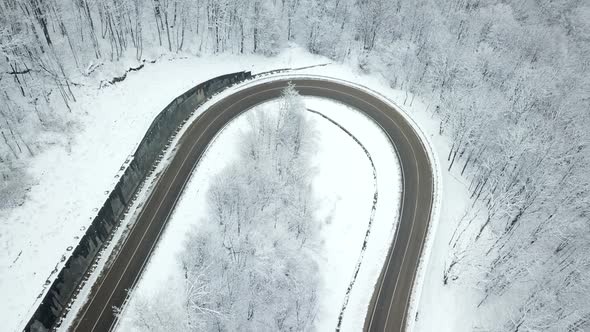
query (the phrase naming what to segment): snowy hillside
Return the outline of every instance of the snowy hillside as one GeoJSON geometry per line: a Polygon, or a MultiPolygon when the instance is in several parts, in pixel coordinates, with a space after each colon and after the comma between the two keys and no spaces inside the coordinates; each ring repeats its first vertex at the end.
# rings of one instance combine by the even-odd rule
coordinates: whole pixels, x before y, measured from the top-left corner
{"type": "Polygon", "coordinates": [[[590,227],[588,221],[590,197],[589,153],[590,130],[590,3],[586,1],[546,0],[505,1],[483,0],[283,0],[198,0],[105,0],[0,0],[0,290],[5,330],[18,331],[26,323],[108,195],[155,115],[174,98],[198,83],[218,75],[243,70],[262,72],[271,69],[329,64],[296,71],[345,79],[368,87],[399,104],[426,134],[439,158],[438,218],[433,221],[413,298],[411,326],[420,331],[523,331],[578,331],[590,329],[590,305],[586,295],[590,292],[590,227]]]}

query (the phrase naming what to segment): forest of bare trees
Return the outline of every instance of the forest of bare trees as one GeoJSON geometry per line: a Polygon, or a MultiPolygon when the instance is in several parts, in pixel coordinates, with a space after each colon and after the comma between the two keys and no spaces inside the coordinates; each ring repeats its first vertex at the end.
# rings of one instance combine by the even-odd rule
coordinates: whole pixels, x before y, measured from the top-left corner
{"type": "Polygon", "coordinates": [[[71,129],[70,105],[76,101],[75,87],[88,81],[103,64],[131,58],[140,61],[149,55],[182,52],[201,56],[219,53],[256,53],[272,56],[291,42],[335,60],[357,64],[363,70],[386,78],[392,87],[408,91],[411,97],[404,102],[411,104],[415,95],[430,103],[429,109],[440,121],[440,133],[453,140],[446,165],[468,179],[475,211],[486,216],[481,223],[466,215],[450,245],[457,249],[457,258],[447,272],[455,280],[475,274],[479,286],[486,291],[479,306],[506,306],[510,308],[490,326],[481,326],[489,330],[576,330],[590,323],[590,306],[583,294],[590,293],[590,228],[588,220],[590,201],[589,140],[590,110],[590,3],[582,0],[535,0],[513,1],[485,0],[114,0],[0,0],[0,175],[0,209],[22,195],[26,161],[50,144],[60,143],[71,129]]]}
{"type": "Polygon", "coordinates": [[[207,215],[200,225],[191,231],[178,258],[181,266],[180,273],[172,276],[168,284],[151,297],[139,294],[130,311],[131,325],[139,331],[311,331],[317,313],[319,273],[315,258],[320,246],[318,232],[320,225],[315,216],[317,207],[311,188],[314,173],[311,160],[315,152],[317,138],[314,123],[305,118],[306,109],[303,100],[291,86],[284,90],[279,109],[258,110],[248,114],[249,125],[239,139],[243,143],[236,160],[224,167],[212,180],[207,193],[207,215]],[[161,299],[166,299],[165,308],[157,304],[161,299]]]}

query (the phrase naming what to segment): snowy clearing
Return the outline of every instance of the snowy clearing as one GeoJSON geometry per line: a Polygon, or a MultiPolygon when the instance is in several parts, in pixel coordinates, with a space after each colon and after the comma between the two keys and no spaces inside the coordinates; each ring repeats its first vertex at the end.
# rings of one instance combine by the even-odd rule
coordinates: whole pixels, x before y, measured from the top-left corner
{"type": "MultiPolygon", "coordinates": [[[[319,300],[319,309],[316,326],[319,331],[335,329],[345,293],[353,274],[368,225],[374,192],[373,173],[370,163],[362,148],[342,130],[317,114],[309,113],[320,132],[318,156],[315,165],[318,172],[314,181],[314,195],[319,199],[320,209],[322,251],[317,256],[321,277],[319,300]]],[[[392,146],[376,124],[362,114],[343,105],[319,98],[306,98],[307,107],[329,117],[350,131],[369,151],[377,168],[379,199],[368,246],[343,320],[343,331],[359,330],[364,322],[367,306],[372,294],[374,284],[380,272],[396,226],[401,183],[398,163],[392,146]]],[[[209,180],[215,172],[231,161],[238,145],[239,133],[247,123],[246,116],[242,115],[230,123],[215,140],[196,169],[170,221],[133,294],[154,294],[169,281],[170,276],[180,269],[176,257],[181,249],[186,234],[193,226],[198,228],[199,222],[205,215],[205,196],[209,180]]],[[[124,318],[118,330],[127,331],[131,328],[124,318]]],[[[267,108],[276,102],[270,102],[259,106],[267,108]]],[[[130,302],[135,301],[132,295],[130,302]]]]}

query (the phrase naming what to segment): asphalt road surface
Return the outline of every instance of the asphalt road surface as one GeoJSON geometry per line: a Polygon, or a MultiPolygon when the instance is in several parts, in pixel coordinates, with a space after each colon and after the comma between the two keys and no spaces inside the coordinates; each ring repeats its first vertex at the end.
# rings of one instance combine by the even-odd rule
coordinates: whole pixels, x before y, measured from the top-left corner
{"type": "MultiPolygon", "coordinates": [[[[419,137],[409,123],[398,111],[371,94],[347,85],[328,81],[296,78],[257,84],[235,93],[213,105],[196,119],[180,139],[175,155],[163,173],[145,204],[140,216],[110,267],[96,283],[88,301],[73,324],[73,330],[86,332],[111,330],[117,321],[112,307],[121,307],[127,295],[127,290],[133,288],[165,226],[170,215],[187,182],[194,167],[213,138],[232,118],[258,104],[278,97],[289,81],[295,85],[300,94],[333,99],[360,110],[373,119],[381,126],[394,145],[401,164],[403,188],[399,225],[374,292],[365,323],[365,331],[403,331],[406,323],[408,309],[410,296],[430,217],[433,194],[433,182],[431,164],[419,137]]],[[[395,206],[399,202],[390,202],[395,206]]]]}

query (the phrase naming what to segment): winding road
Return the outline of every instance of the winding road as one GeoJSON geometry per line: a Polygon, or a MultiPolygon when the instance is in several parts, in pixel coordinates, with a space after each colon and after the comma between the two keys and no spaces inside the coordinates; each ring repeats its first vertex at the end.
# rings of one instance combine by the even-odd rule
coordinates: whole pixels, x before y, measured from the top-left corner
{"type": "MultiPolygon", "coordinates": [[[[299,78],[286,78],[256,84],[252,83],[244,89],[238,91],[221,100],[206,110],[191,124],[180,139],[174,156],[162,174],[147,200],[139,217],[111,264],[92,289],[91,296],[72,325],[73,330],[87,332],[112,330],[116,322],[116,316],[113,312],[113,307],[121,307],[129,290],[133,288],[145,266],[195,166],[214,137],[232,118],[260,103],[279,97],[283,88],[291,81],[300,94],[328,98],[346,104],[363,112],[380,125],[395,147],[401,165],[403,190],[400,208],[400,221],[372,298],[365,322],[365,331],[404,331],[407,320],[414,317],[407,317],[411,292],[430,220],[433,198],[433,173],[428,154],[419,136],[408,121],[399,111],[375,95],[350,85],[330,80],[299,78]]],[[[397,201],[390,204],[397,206],[397,201]]]]}

